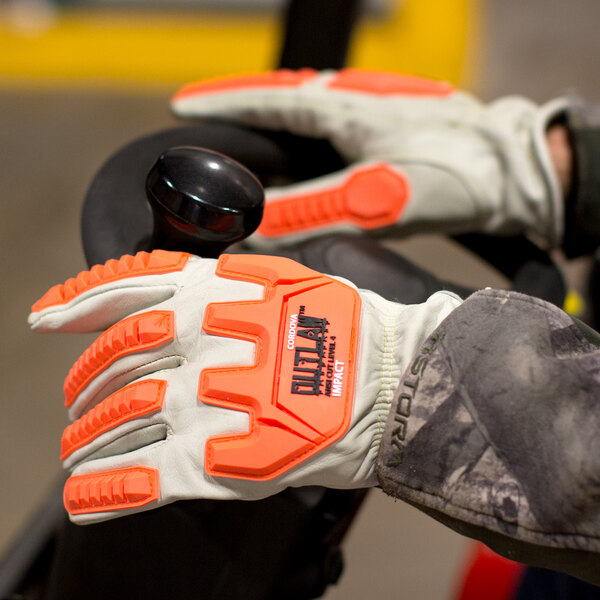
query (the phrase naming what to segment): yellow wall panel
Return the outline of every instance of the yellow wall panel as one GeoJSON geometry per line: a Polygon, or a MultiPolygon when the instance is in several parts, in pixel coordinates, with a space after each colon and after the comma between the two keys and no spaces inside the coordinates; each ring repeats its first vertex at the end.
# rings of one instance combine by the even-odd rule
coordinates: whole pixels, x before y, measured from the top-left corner
{"type": "MultiPolygon", "coordinates": [[[[194,12],[180,13],[142,9],[123,11],[62,7],[52,14],[21,16],[17,19],[6,10],[0,14],[0,83],[11,84],[141,88],[156,87],[174,88],[187,81],[231,73],[260,71],[271,68],[276,62],[281,42],[281,22],[279,14],[221,14],[194,12]]],[[[403,71],[447,79],[456,83],[464,83],[472,50],[471,43],[477,32],[477,0],[405,0],[397,3],[385,18],[366,19],[359,25],[351,51],[350,61],[353,66],[403,71]]]]}
{"type": "Polygon", "coordinates": [[[353,66],[405,72],[448,80],[456,84],[464,85],[472,77],[477,48],[479,6],[477,0],[406,0],[397,5],[390,18],[384,21],[365,20],[358,29],[350,59],[353,66]]]}

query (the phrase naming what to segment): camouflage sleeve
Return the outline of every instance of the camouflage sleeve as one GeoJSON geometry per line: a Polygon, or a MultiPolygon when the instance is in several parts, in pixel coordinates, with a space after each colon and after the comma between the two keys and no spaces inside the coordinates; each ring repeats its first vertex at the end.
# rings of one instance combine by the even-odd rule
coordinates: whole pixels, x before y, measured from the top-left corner
{"type": "Polygon", "coordinates": [[[384,491],[415,506],[464,535],[481,540],[497,552],[513,560],[565,572],[600,586],[600,335],[552,305],[526,295],[486,289],[471,296],[447,318],[427,340],[404,375],[390,411],[378,459],[378,479],[384,491]]]}

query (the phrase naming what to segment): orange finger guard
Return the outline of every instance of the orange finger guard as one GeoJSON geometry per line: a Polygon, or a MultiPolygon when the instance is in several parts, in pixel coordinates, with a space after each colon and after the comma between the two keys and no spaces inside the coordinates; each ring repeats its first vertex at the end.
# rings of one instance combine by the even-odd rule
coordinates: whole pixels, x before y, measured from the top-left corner
{"type": "Polygon", "coordinates": [[[95,265],[88,271],[82,271],[74,278],[70,278],[65,283],[51,287],[32,307],[32,311],[35,312],[52,307],[66,304],[88,291],[99,286],[117,281],[144,275],[153,275],[181,271],[186,265],[190,255],[185,253],[156,250],[151,253],[140,252],[133,256],[125,255],[118,260],[111,259],[102,265],[95,265]]]}
{"type": "Polygon", "coordinates": [[[65,484],[63,495],[64,506],[69,513],[73,515],[88,513],[102,512],[139,507],[158,500],[159,494],[158,472],[154,469],[145,467],[133,467],[116,470],[73,476],[69,478],[65,484]]]}
{"type": "Polygon", "coordinates": [[[73,404],[81,391],[98,375],[118,359],[133,353],[149,349],[171,341],[174,337],[174,313],[170,311],[152,311],[144,313],[137,314],[118,322],[97,338],[72,367],[64,382],[65,405],[69,407],[73,404]]]}
{"type": "Polygon", "coordinates": [[[63,460],[79,449],[88,444],[102,434],[126,422],[157,411],[162,408],[167,385],[167,381],[150,379],[130,384],[110,395],[80,418],[75,421],[64,429],[61,441],[61,459],[63,460]]]}
{"type": "Polygon", "coordinates": [[[188,84],[178,91],[172,100],[176,102],[188,97],[208,95],[214,93],[245,91],[261,89],[281,89],[298,87],[309,80],[315,79],[318,75],[317,71],[308,68],[295,71],[285,69],[274,71],[229,77],[221,77],[188,84]]]}

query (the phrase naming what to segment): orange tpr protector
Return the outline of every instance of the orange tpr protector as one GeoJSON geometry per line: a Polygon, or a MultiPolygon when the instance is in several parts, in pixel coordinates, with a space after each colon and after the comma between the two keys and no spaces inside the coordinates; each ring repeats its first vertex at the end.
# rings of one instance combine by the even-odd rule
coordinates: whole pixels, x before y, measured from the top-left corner
{"type": "Polygon", "coordinates": [[[366,167],[353,169],[346,179],[337,185],[326,188],[276,199],[266,204],[263,219],[258,229],[259,233],[267,238],[305,231],[338,223],[346,223],[356,225],[364,229],[373,229],[391,225],[397,222],[409,198],[409,181],[398,171],[385,164],[377,164],[366,167]]]}
{"type": "Polygon", "coordinates": [[[66,481],[63,493],[63,501],[67,512],[74,515],[88,513],[101,512],[139,507],[159,499],[159,478],[157,469],[145,467],[130,467],[116,470],[72,476],[66,481]]]}
{"type": "Polygon", "coordinates": [[[76,450],[84,446],[102,434],[125,422],[161,409],[163,405],[167,382],[163,380],[149,379],[130,384],[110,395],[80,418],[67,426],[63,433],[61,443],[61,460],[65,459],[76,450]]]}
{"type": "Polygon", "coordinates": [[[256,362],[253,366],[206,369],[201,373],[199,395],[201,402],[248,412],[250,417],[250,431],[246,434],[227,435],[210,438],[206,445],[205,469],[211,475],[257,480],[271,479],[287,471],[343,436],[350,424],[353,401],[361,298],[354,288],[285,258],[266,256],[223,255],[219,260],[217,274],[222,277],[258,283],[265,285],[264,300],[209,304],[205,314],[203,328],[207,333],[253,341],[256,345],[256,362]]]}
{"type": "Polygon", "coordinates": [[[177,92],[173,99],[174,102],[190,96],[200,96],[213,93],[230,92],[269,88],[293,88],[317,77],[318,73],[312,69],[306,68],[298,70],[287,70],[287,69],[227,77],[222,77],[195,82],[186,85],[177,92]]]}
{"type": "Polygon", "coordinates": [[[64,382],[65,406],[71,406],[79,394],[89,383],[94,378],[116,360],[121,357],[166,343],[174,338],[174,313],[170,311],[152,311],[134,315],[120,321],[107,330],[97,338],[72,367],[64,382]]]}
{"type": "Polygon", "coordinates": [[[396,96],[400,95],[411,96],[428,96],[441,97],[450,95],[455,91],[452,85],[446,82],[429,79],[410,75],[380,71],[372,71],[356,69],[346,69],[339,71],[327,84],[328,89],[355,92],[360,92],[376,96],[396,96]]]}
{"type": "Polygon", "coordinates": [[[32,312],[37,312],[49,307],[66,304],[78,296],[91,289],[110,282],[138,276],[164,273],[182,270],[186,264],[190,255],[182,252],[175,252],[156,250],[150,253],[140,252],[133,256],[125,255],[118,260],[109,260],[105,264],[93,266],[90,270],[79,273],[77,277],[68,279],[65,283],[53,286],[32,307],[32,312]]]}

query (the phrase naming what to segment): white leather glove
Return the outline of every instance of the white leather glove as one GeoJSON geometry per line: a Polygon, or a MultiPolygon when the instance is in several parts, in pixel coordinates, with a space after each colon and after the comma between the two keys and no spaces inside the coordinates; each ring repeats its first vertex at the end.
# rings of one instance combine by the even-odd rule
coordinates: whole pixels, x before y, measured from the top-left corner
{"type": "Polygon", "coordinates": [[[49,290],[32,308],[29,323],[38,332],[74,332],[105,330],[73,367],[65,381],[65,398],[73,423],[64,431],[61,454],[66,468],[74,472],[65,485],[64,503],[74,522],[87,523],[150,509],[182,498],[260,499],[290,486],[315,485],[344,488],[376,485],[374,467],[389,407],[403,371],[422,342],[461,301],[454,295],[439,291],[422,304],[407,306],[387,301],[371,291],[356,290],[352,283],[320,274],[288,259],[268,256],[223,255],[218,261],[176,252],[156,251],[109,261],[49,290]]]}
{"type": "Polygon", "coordinates": [[[564,225],[562,193],[546,146],[545,131],[550,121],[567,107],[567,99],[558,99],[540,108],[522,97],[508,97],[486,105],[464,92],[454,90],[449,84],[395,74],[352,70],[316,72],[308,69],[229,78],[191,84],[180,90],[172,100],[172,110],[180,117],[218,117],[265,129],[281,130],[316,138],[327,138],[348,164],[348,169],[297,185],[266,189],[267,204],[262,225],[247,242],[257,247],[294,243],[312,235],[369,230],[407,234],[419,231],[455,233],[476,231],[497,234],[510,234],[533,230],[553,245],[561,243],[564,225]]]}

